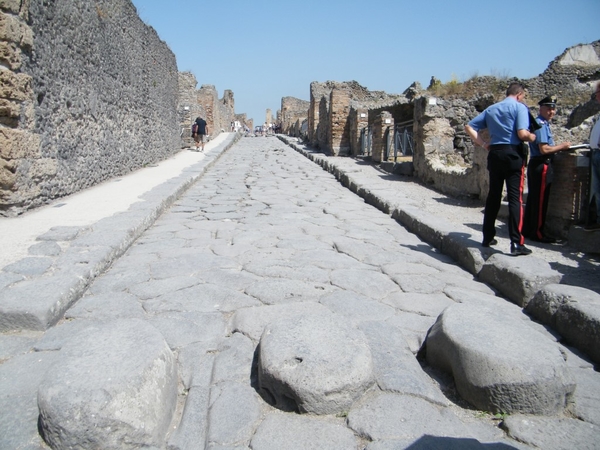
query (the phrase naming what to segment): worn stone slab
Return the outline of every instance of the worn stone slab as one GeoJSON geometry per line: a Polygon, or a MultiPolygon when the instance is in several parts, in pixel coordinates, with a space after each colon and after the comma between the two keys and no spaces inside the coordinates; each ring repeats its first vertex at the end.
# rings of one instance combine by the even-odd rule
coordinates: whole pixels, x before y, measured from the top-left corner
{"type": "Polygon", "coordinates": [[[574,403],[571,407],[573,414],[578,418],[587,422],[600,426],[600,373],[591,368],[583,369],[571,369],[577,385],[577,388],[573,397],[574,403]]]}
{"type": "Polygon", "coordinates": [[[258,384],[261,394],[277,407],[286,411],[298,411],[303,413],[326,414],[334,414],[348,410],[352,403],[362,395],[374,382],[372,357],[364,336],[362,332],[331,314],[318,316],[313,313],[274,321],[266,326],[259,343],[258,372],[258,384]]]}
{"type": "Polygon", "coordinates": [[[495,441],[492,443],[483,443],[474,438],[443,437],[432,435],[424,435],[417,438],[386,440],[373,442],[368,445],[365,450],[497,450],[513,450],[517,449],[532,450],[531,447],[523,445],[513,441],[509,442],[501,442],[495,441]]]}
{"type": "Polygon", "coordinates": [[[484,411],[509,413],[520,412],[551,415],[561,413],[574,392],[575,384],[557,344],[543,336],[523,322],[488,303],[484,302],[478,305],[467,303],[452,305],[441,314],[427,336],[426,345],[426,359],[432,366],[452,374],[459,394],[471,404],[484,411]]]}
{"type": "Polygon", "coordinates": [[[413,233],[423,240],[436,248],[441,249],[443,241],[448,235],[456,230],[456,225],[452,224],[441,218],[433,215],[415,206],[405,205],[400,209],[396,209],[391,212],[391,216],[413,233]]]}
{"type": "Polygon", "coordinates": [[[494,254],[484,264],[479,274],[479,279],[483,282],[489,284],[513,302],[524,308],[534,295],[538,291],[546,285],[559,283],[562,277],[560,273],[552,269],[547,262],[534,256],[517,257],[500,254],[494,254]]]}
{"type": "Polygon", "coordinates": [[[362,295],[367,296],[376,300],[384,298],[392,293],[401,291],[398,285],[391,280],[390,277],[380,272],[369,270],[361,270],[350,269],[346,270],[333,270],[330,275],[331,283],[343,289],[352,291],[362,295]]]}
{"type": "Polygon", "coordinates": [[[416,354],[421,348],[430,329],[436,321],[436,317],[428,316],[406,312],[400,312],[400,313],[388,319],[386,322],[400,329],[405,337],[413,354],[416,354]]]}
{"type": "Polygon", "coordinates": [[[136,318],[141,319],[145,318],[146,314],[140,302],[135,296],[122,292],[87,296],[82,298],[70,309],[65,314],[65,319],[82,318],[93,318],[99,320],[112,320],[120,318],[136,318]]]}
{"type": "Polygon", "coordinates": [[[320,303],[324,305],[332,311],[356,323],[367,321],[384,320],[394,315],[396,311],[392,307],[381,303],[370,298],[350,291],[336,291],[321,298],[320,303]]]}
{"type": "Polygon", "coordinates": [[[188,312],[171,312],[159,314],[149,317],[148,322],[159,330],[165,339],[171,349],[178,349],[197,342],[217,342],[225,336],[226,328],[226,322],[221,313],[206,313],[194,311],[188,312]]]}
{"type": "Polygon", "coordinates": [[[297,302],[318,301],[322,296],[335,290],[329,283],[323,283],[308,281],[281,279],[264,279],[253,284],[245,289],[246,294],[259,300],[264,304],[269,305],[297,302]]]}
{"type": "Polygon", "coordinates": [[[37,389],[47,370],[57,360],[57,352],[48,352],[44,353],[30,353],[17,356],[0,364],[0,449],[30,449],[45,447],[38,431],[37,422],[39,413],[37,405],[37,389]]]}
{"type": "Polygon", "coordinates": [[[395,308],[404,311],[426,316],[437,317],[445,308],[455,303],[445,295],[441,293],[434,293],[430,294],[420,293],[394,293],[382,300],[382,302],[395,308]]]}
{"type": "Polygon", "coordinates": [[[300,262],[296,260],[278,260],[262,259],[245,265],[244,269],[249,272],[262,277],[280,278],[284,278],[292,280],[308,281],[322,283],[329,283],[329,273],[325,270],[311,265],[310,263],[300,262]]]}
{"type": "Polygon", "coordinates": [[[58,351],[76,335],[92,327],[93,326],[103,322],[103,321],[88,319],[72,319],[62,321],[55,326],[46,331],[38,341],[34,344],[33,348],[36,352],[51,351],[58,351]]]}
{"type": "Polygon", "coordinates": [[[70,241],[75,239],[79,234],[81,232],[87,229],[83,227],[67,226],[57,226],[51,228],[45,233],[37,237],[36,240],[41,241],[70,241]]]}
{"type": "Polygon", "coordinates": [[[32,257],[23,258],[11,264],[4,266],[3,271],[29,277],[38,276],[46,272],[53,264],[53,259],[48,257],[32,257]]]}
{"type": "Polygon", "coordinates": [[[208,411],[210,395],[210,382],[213,365],[214,355],[207,355],[199,366],[195,377],[196,383],[190,387],[185,398],[185,405],[180,422],[176,425],[176,429],[172,432],[168,440],[167,446],[168,450],[184,450],[196,448],[203,448],[203,444],[206,443],[208,423],[208,411]]]}
{"type": "Polygon", "coordinates": [[[600,432],[600,427],[574,419],[569,418],[541,417],[518,415],[511,415],[504,419],[502,426],[507,432],[509,436],[521,442],[546,450],[594,450],[598,448],[600,432]]]}
{"type": "Polygon", "coordinates": [[[185,389],[189,389],[197,385],[202,386],[212,381],[212,369],[215,355],[217,351],[217,344],[213,342],[196,342],[179,350],[177,359],[178,365],[178,372],[185,389]],[[207,379],[202,378],[207,374],[204,368],[206,364],[210,364],[210,371],[207,379]]]}
{"type": "Polygon", "coordinates": [[[267,416],[258,428],[251,441],[251,449],[256,450],[279,450],[292,448],[296,450],[310,450],[314,449],[331,450],[345,450],[359,448],[358,440],[351,431],[340,423],[328,422],[309,417],[292,414],[272,413],[267,416]]]}
{"type": "Polygon", "coordinates": [[[467,228],[455,224],[451,226],[455,229],[442,237],[442,241],[440,249],[443,253],[451,257],[460,264],[460,266],[472,274],[477,275],[481,270],[486,260],[493,250],[482,248],[479,242],[475,241],[472,235],[467,228]]]}
{"type": "Polygon", "coordinates": [[[59,361],[48,370],[38,389],[38,402],[40,413],[40,427],[45,440],[55,448],[69,448],[96,447],[120,449],[147,446],[162,447],[177,401],[177,374],[174,356],[161,335],[156,329],[144,322],[136,319],[125,319],[97,326],[73,337],[72,341],[62,347],[59,361]]]}
{"type": "Polygon", "coordinates": [[[218,383],[224,381],[232,381],[247,382],[251,377],[252,365],[255,349],[255,344],[247,337],[240,333],[234,333],[231,337],[222,340],[218,348],[218,354],[216,355],[212,378],[214,383],[218,383]]]}
{"type": "Polygon", "coordinates": [[[411,351],[401,331],[397,328],[387,323],[375,321],[361,323],[360,328],[368,340],[373,360],[375,378],[378,385],[381,390],[416,396],[446,407],[450,403],[438,387],[433,383],[429,377],[422,369],[416,358],[411,351]]]}
{"type": "Polygon", "coordinates": [[[600,295],[593,291],[581,287],[558,284],[549,284],[540,289],[526,306],[524,311],[543,323],[555,327],[556,325],[556,314],[563,304],[574,302],[593,303],[600,303],[600,295]]]}
{"type": "Polygon", "coordinates": [[[50,257],[52,256],[56,256],[60,254],[62,250],[60,246],[55,242],[40,242],[33,245],[28,248],[28,254],[35,256],[46,256],[50,257]]]}
{"type": "Polygon", "coordinates": [[[143,304],[145,311],[154,313],[174,311],[223,312],[234,311],[241,308],[262,305],[259,301],[243,293],[224,287],[207,283],[186,288],[145,301],[143,304]]]}
{"type": "Polygon", "coordinates": [[[524,310],[541,322],[550,326],[558,331],[568,343],[583,351],[596,362],[600,362],[600,295],[595,292],[580,287],[557,284],[552,284],[546,286],[536,293],[524,310]]]}
{"type": "Polygon", "coordinates": [[[243,308],[235,312],[230,321],[230,327],[233,332],[239,331],[257,342],[260,338],[266,325],[279,318],[288,318],[312,312],[316,314],[329,314],[332,312],[320,303],[310,302],[287,303],[285,304],[243,308]]]}
{"type": "Polygon", "coordinates": [[[17,333],[6,333],[0,334],[0,361],[5,361],[15,356],[29,352],[33,347],[35,343],[39,338],[41,333],[39,332],[22,331],[17,333]]]}
{"type": "Polygon", "coordinates": [[[188,288],[202,283],[202,281],[195,277],[185,276],[180,276],[158,280],[149,280],[137,283],[131,283],[127,288],[128,292],[134,295],[141,300],[147,300],[172,293],[182,289],[188,288]]]}
{"type": "Polygon", "coordinates": [[[248,444],[261,419],[262,411],[260,399],[255,390],[248,384],[243,384],[235,382],[225,382],[214,386],[211,391],[209,415],[208,440],[209,446],[233,446],[237,444],[248,444]]]}
{"type": "Polygon", "coordinates": [[[417,438],[426,435],[446,437],[470,437],[468,431],[458,417],[447,408],[437,406],[423,399],[411,396],[392,393],[373,393],[359,401],[348,413],[347,424],[358,434],[374,441],[380,440],[403,439],[417,438]]]}
{"type": "Polygon", "coordinates": [[[75,278],[67,274],[57,274],[52,277],[46,278],[38,278],[22,281],[0,291],[0,332],[15,330],[36,330],[43,331],[55,324],[69,307],[74,303],[85,290],[87,283],[85,279],[75,278]]]}

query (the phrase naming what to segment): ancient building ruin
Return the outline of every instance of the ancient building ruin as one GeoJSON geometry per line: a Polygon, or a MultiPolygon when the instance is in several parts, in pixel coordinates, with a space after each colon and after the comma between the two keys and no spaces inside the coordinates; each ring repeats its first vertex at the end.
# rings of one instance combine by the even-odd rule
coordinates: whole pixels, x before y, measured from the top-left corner
{"type": "MultiPolygon", "coordinates": [[[[541,75],[528,80],[503,79],[487,76],[473,78],[463,83],[453,82],[444,84],[433,78],[430,86],[425,90],[416,82],[400,95],[372,92],[355,82],[313,82],[310,86],[310,99],[306,115],[307,131],[305,139],[308,144],[331,154],[367,157],[374,163],[393,163],[397,172],[412,174],[425,183],[446,194],[484,199],[487,195],[488,185],[485,150],[474,146],[464,131],[464,125],[488,106],[504,98],[506,88],[511,81],[521,81],[529,91],[528,101],[533,113],[537,115],[537,101],[551,92],[559,97],[559,109],[552,126],[556,141],[587,142],[593,116],[600,112],[600,106],[590,98],[594,83],[600,80],[600,40],[591,44],[574,46],[556,58],[541,75]],[[399,136],[403,133],[410,134],[410,149],[399,148],[399,136]],[[412,156],[409,170],[398,159],[406,155],[412,156]]],[[[546,227],[558,236],[565,236],[571,224],[583,221],[586,207],[586,188],[588,181],[587,157],[580,153],[559,153],[555,158],[556,178],[552,192],[546,227]]],[[[288,126],[287,134],[302,137],[295,128],[288,126]]],[[[294,110],[294,117],[301,118],[303,111],[294,110]]],[[[282,109],[292,102],[282,100],[282,109]]],[[[302,105],[295,99],[295,105],[302,105]]]]}

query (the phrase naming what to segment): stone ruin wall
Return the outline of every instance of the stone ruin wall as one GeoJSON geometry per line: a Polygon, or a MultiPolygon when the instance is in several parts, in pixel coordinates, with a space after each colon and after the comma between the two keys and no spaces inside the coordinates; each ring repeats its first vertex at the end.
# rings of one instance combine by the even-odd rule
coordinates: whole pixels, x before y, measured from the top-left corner
{"type": "Polygon", "coordinates": [[[99,0],[92,2],[81,0],[48,2],[41,0],[4,0],[0,5],[0,62],[5,70],[0,71],[0,214],[13,215],[56,198],[68,195],[113,177],[119,176],[172,155],[177,149],[177,122],[176,111],[178,76],[174,55],[153,29],[143,24],[130,0],[99,0]]]}
{"type": "Polygon", "coordinates": [[[292,97],[283,97],[281,103],[280,123],[282,128],[281,132],[288,135],[296,137],[301,137],[301,133],[302,123],[307,120],[308,111],[310,107],[310,103],[311,102],[292,97]]]}
{"type": "Polygon", "coordinates": [[[180,137],[180,148],[187,148],[193,145],[193,140],[191,136],[191,126],[198,116],[206,119],[209,135],[214,138],[224,131],[230,131],[230,125],[232,121],[239,120],[242,124],[246,124],[246,114],[235,114],[234,95],[231,90],[225,90],[223,98],[219,99],[215,85],[202,85],[198,91],[196,77],[190,72],[181,72],[179,76],[179,91],[177,111],[180,137]]]}
{"type": "Polygon", "coordinates": [[[0,0],[0,132],[0,215],[11,216],[110,179],[168,158],[181,149],[191,145],[191,121],[198,116],[210,116],[209,131],[214,138],[222,129],[227,130],[235,115],[232,91],[226,91],[220,101],[212,84],[196,90],[196,79],[190,72],[178,74],[174,55],[153,29],[142,22],[130,0],[75,0],[48,2],[41,0],[0,0]]]}

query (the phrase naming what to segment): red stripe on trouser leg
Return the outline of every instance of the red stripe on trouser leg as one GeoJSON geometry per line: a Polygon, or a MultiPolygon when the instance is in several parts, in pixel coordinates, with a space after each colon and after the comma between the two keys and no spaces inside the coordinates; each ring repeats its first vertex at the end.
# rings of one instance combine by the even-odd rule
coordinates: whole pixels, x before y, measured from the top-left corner
{"type": "Polygon", "coordinates": [[[538,202],[539,202],[538,209],[538,215],[536,227],[536,236],[539,240],[543,238],[542,231],[541,231],[543,224],[543,215],[545,199],[546,191],[546,182],[548,169],[548,165],[543,164],[542,174],[541,175],[540,190],[538,202]]]}

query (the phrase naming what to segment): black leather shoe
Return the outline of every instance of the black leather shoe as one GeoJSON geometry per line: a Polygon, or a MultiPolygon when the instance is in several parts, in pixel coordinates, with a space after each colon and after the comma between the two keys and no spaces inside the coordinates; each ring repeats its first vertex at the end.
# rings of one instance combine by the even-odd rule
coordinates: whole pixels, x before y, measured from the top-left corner
{"type": "Polygon", "coordinates": [[[528,248],[524,246],[526,245],[515,244],[517,243],[511,243],[510,251],[512,255],[516,256],[521,255],[529,255],[533,252],[528,248]]]}
{"type": "Polygon", "coordinates": [[[495,239],[493,239],[489,241],[483,241],[481,245],[483,247],[488,247],[493,246],[498,244],[498,241],[495,239]]]}

